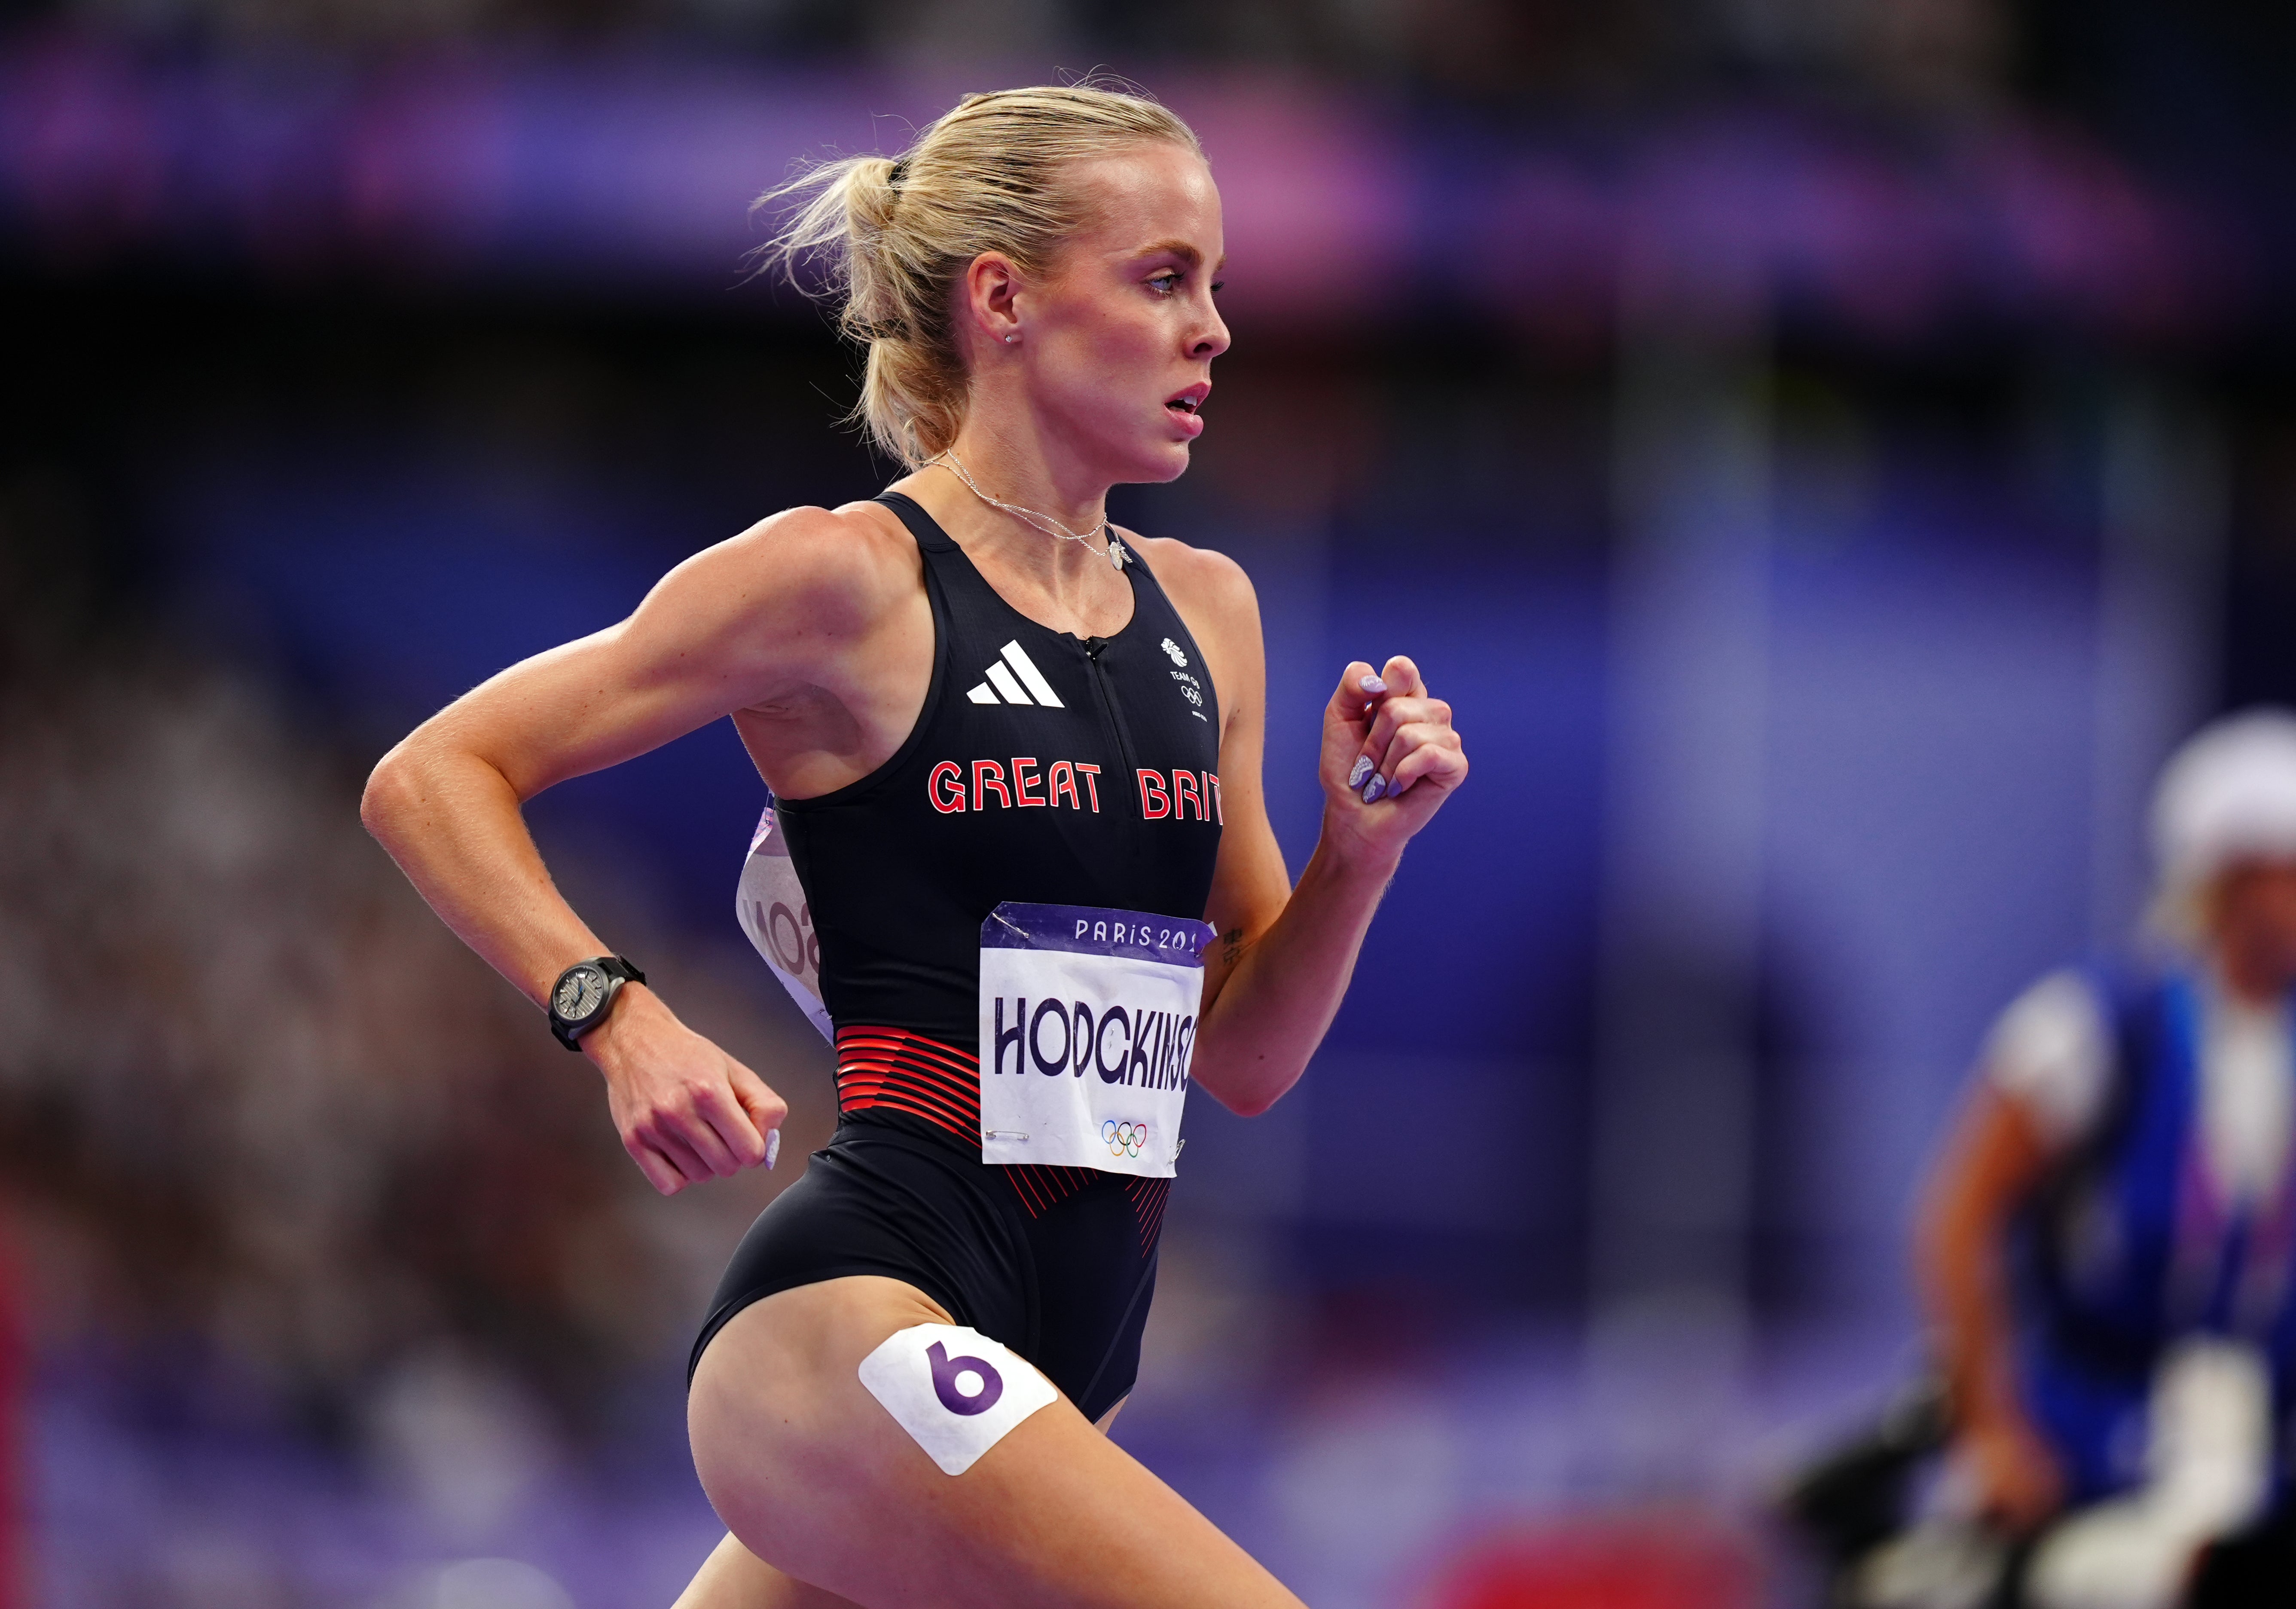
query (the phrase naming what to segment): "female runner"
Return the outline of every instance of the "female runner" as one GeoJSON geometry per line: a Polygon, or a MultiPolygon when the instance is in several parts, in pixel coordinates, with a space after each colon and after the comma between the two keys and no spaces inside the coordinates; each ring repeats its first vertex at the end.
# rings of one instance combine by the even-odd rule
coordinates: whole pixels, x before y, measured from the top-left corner
{"type": "Polygon", "coordinates": [[[1292,1605],[1283,1586],[1103,1433],[1133,1380],[1186,1083],[1250,1115],[1294,1083],[1332,1018],[1374,908],[1408,841],[1467,775],[1459,739],[1409,659],[1348,665],[1323,718],[1323,833],[1297,887],[1291,886],[1261,801],[1264,659],[1253,590],[1229,559],[1105,524],[1109,487],[1181,474],[1227,332],[1212,299],[1223,255],[1220,199],[1193,133],[1166,109],[1131,94],[1076,86],[968,97],[895,161],[860,157],[816,169],[784,252],[824,251],[841,274],[844,327],[869,343],[862,413],[877,441],[913,472],[873,502],[784,512],[676,567],[626,622],[507,669],[423,724],[376,768],[363,815],[435,909],[599,1066],[625,1146],[663,1194],[768,1160],[785,1105],[757,1075],[686,1028],[560,897],[521,823],[523,800],[729,715],[772,792],[819,933],[821,989],[838,1031],[839,1134],[744,1238],[695,1351],[689,1425],[701,1482],[731,1531],[680,1602],[687,1609],[837,1605],[1292,1605]]]}

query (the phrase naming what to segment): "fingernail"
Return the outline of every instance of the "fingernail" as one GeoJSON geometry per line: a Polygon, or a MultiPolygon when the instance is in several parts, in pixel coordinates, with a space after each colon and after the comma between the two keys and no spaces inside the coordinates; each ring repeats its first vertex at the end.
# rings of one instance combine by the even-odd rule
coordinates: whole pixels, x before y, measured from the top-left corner
{"type": "Polygon", "coordinates": [[[1386,692],[1386,683],[1375,674],[1360,678],[1358,685],[1360,690],[1366,694],[1376,694],[1386,692]]]}
{"type": "Polygon", "coordinates": [[[1347,787],[1351,791],[1361,788],[1366,777],[1373,770],[1373,763],[1369,756],[1359,756],[1348,778],[1347,787]]]}
{"type": "Polygon", "coordinates": [[[781,1137],[779,1129],[768,1131],[766,1147],[765,1167],[771,1171],[775,1164],[781,1146],[781,1137]]]}
{"type": "Polygon", "coordinates": [[[1364,802],[1367,805],[1376,802],[1385,793],[1386,783],[1384,776],[1375,774],[1363,785],[1361,795],[1364,802]]]}

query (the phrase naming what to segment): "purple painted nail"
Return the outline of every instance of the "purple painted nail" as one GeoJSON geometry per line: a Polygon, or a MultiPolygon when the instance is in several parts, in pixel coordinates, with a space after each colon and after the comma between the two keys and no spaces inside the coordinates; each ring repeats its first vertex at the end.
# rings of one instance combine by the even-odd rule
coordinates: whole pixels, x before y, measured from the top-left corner
{"type": "Polygon", "coordinates": [[[1386,692],[1386,685],[1381,677],[1375,675],[1361,677],[1358,685],[1361,691],[1367,694],[1377,694],[1386,692]]]}
{"type": "Polygon", "coordinates": [[[1359,756],[1349,774],[1346,785],[1351,792],[1359,789],[1373,768],[1373,762],[1368,756],[1359,756]]]}
{"type": "Polygon", "coordinates": [[[781,1145],[781,1137],[779,1129],[768,1131],[766,1148],[765,1165],[768,1171],[774,1170],[781,1145]]]}
{"type": "Polygon", "coordinates": [[[1385,777],[1374,773],[1362,788],[1362,800],[1367,805],[1374,803],[1384,794],[1387,786],[1385,777]]]}

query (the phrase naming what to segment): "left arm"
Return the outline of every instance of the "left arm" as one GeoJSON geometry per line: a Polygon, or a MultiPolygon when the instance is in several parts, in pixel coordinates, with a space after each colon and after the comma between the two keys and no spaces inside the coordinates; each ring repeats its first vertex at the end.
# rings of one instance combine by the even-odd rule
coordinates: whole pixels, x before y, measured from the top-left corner
{"type": "Polygon", "coordinates": [[[1408,841],[1464,779],[1469,768],[1447,705],[1429,696],[1414,663],[1398,656],[1375,673],[1367,662],[1350,663],[1324,712],[1319,769],[1326,801],[1318,844],[1296,888],[1292,887],[1265,809],[1261,779],[1266,674],[1256,597],[1240,569],[1215,554],[1190,554],[1186,569],[1192,629],[1214,661],[1214,676],[1224,694],[1220,772],[1224,828],[1207,915],[1219,934],[1209,956],[1192,1076],[1224,1104],[1244,1116],[1261,1113],[1295,1083],[1327,1030],[1346,990],[1369,922],[1408,841]],[[1385,779],[1384,793],[1367,805],[1349,777],[1362,769],[1385,779]]]}

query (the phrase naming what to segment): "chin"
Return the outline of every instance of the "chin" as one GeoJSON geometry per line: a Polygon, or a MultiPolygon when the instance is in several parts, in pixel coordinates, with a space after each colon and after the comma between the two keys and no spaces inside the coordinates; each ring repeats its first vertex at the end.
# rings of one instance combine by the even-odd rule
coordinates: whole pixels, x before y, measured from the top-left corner
{"type": "Polygon", "coordinates": [[[1144,484],[1164,483],[1176,480],[1188,470],[1191,461],[1190,442],[1168,442],[1158,444],[1153,449],[1136,456],[1131,472],[1120,478],[1125,483],[1144,484]]]}

